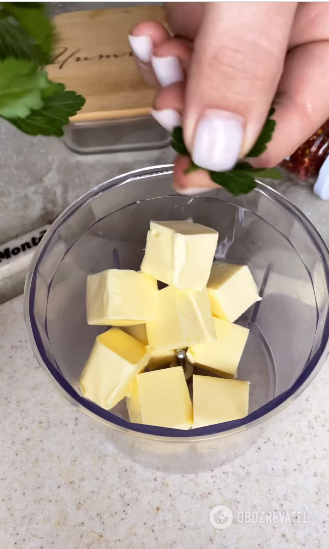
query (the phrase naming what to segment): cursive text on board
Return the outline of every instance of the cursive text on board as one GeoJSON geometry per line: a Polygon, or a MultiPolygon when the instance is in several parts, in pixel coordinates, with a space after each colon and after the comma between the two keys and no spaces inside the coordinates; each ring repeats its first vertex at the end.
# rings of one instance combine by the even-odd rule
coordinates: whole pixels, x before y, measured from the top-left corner
{"type": "Polygon", "coordinates": [[[58,69],[63,69],[65,65],[71,62],[84,62],[96,60],[101,61],[99,60],[119,59],[125,57],[132,57],[132,52],[130,51],[119,54],[103,54],[101,53],[90,56],[83,55],[80,48],[70,51],[68,47],[62,46],[59,50],[55,55],[53,59],[52,64],[58,65],[58,69]]]}

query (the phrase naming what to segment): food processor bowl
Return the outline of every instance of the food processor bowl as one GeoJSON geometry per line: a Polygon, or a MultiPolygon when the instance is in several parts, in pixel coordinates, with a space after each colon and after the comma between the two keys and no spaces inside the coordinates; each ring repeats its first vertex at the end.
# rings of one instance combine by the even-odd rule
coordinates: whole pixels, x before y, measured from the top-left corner
{"type": "Polygon", "coordinates": [[[190,473],[216,468],[244,453],[258,436],[270,418],[294,400],[311,382],[327,356],[329,331],[328,314],[329,256],[327,247],[308,219],[282,196],[262,183],[249,195],[234,197],[221,188],[196,196],[178,195],[172,188],[173,166],[150,167],[114,178],[93,189],[76,201],[60,215],[42,240],[31,263],[25,289],[25,316],[30,342],[37,360],[60,393],[74,405],[96,420],[119,451],[147,467],[171,472],[190,473]],[[251,330],[238,370],[238,378],[250,381],[250,400],[249,415],[242,419],[185,431],[130,423],[124,401],[108,412],[83,397],[78,386],[78,380],[97,335],[104,331],[104,326],[88,326],[86,319],[86,275],[111,268],[140,269],[150,220],[183,220],[188,219],[219,231],[219,239],[215,258],[248,265],[256,281],[262,300],[249,309],[237,322],[251,330]]]}

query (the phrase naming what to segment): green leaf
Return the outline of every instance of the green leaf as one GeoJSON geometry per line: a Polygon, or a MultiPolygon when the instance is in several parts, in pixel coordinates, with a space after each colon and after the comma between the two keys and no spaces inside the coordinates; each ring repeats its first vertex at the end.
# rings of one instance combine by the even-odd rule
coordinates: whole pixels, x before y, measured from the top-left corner
{"type": "MultiPolygon", "coordinates": [[[[40,135],[61,137],[64,133],[63,126],[69,123],[69,118],[77,113],[81,109],[85,102],[84,98],[72,91],[60,91],[49,96],[49,88],[43,98],[44,104],[40,110],[34,111],[24,119],[16,119],[8,120],[18,129],[32,136],[40,135]]],[[[55,88],[51,89],[54,93],[55,88]]]]}
{"type": "Polygon", "coordinates": [[[175,127],[172,133],[172,146],[175,151],[179,154],[184,155],[189,155],[189,152],[184,142],[183,133],[183,131],[182,127],[175,127]]]}
{"type": "MultiPolygon", "coordinates": [[[[24,2],[24,9],[45,9],[45,4],[42,2],[24,2]]],[[[10,4],[13,6],[22,7],[22,2],[11,2],[10,4]]],[[[5,4],[8,4],[10,2],[5,2],[5,4]]]]}
{"type": "Polygon", "coordinates": [[[268,117],[256,142],[249,153],[245,156],[250,157],[257,157],[261,155],[267,149],[267,144],[271,141],[276,124],[275,120],[272,119],[273,114],[274,116],[275,110],[272,106],[269,112],[268,117]]]}
{"type": "Polygon", "coordinates": [[[1,18],[1,10],[0,13],[0,60],[3,60],[9,57],[38,61],[40,54],[35,42],[21,26],[11,17],[1,18]]]}
{"type": "Polygon", "coordinates": [[[253,190],[257,185],[255,179],[262,178],[281,179],[281,175],[279,171],[274,168],[268,169],[263,169],[253,168],[248,162],[241,162],[236,165],[233,170],[225,172],[209,172],[211,180],[225,188],[234,195],[246,194],[253,190]]]}
{"type": "Polygon", "coordinates": [[[234,166],[234,170],[252,170],[253,168],[251,164],[247,162],[243,161],[245,162],[239,162],[234,166]]]}
{"type": "Polygon", "coordinates": [[[269,168],[265,169],[259,169],[257,174],[256,172],[255,177],[263,179],[274,179],[278,180],[283,178],[283,176],[278,169],[274,168],[269,168]]]}
{"type": "Polygon", "coordinates": [[[39,71],[37,64],[33,61],[14,59],[10,58],[0,63],[0,115],[6,118],[23,118],[29,115],[32,110],[39,109],[43,106],[41,93],[47,86],[47,74],[43,71],[39,71]]]}
{"type": "Polygon", "coordinates": [[[44,100],[48,97],[52,97],[51,96],[65,91],[65,85],[61,83],[57,83],[47,80],[47,87],[45,87],[42,91],[42,97],[44,100]]]}
{"type": "MultiPolygon", "coordinates": [[[[279,171],[274,168],[267,169],[261,168],[254,168],[249,162],[243,161],[237,163],[232,170],[224,172],[219,172],[209,171],[210,178],[217,184],[225,188],[234,195],[246,194],[252,191],[257,185],[255,179],[260,178],[281,179],[281,175],[279,171]]],[[[274,108],[270,109],[269,116],[257,141],[252,150],[247,156],[258,156],[266,150],[267,143],[271,140],[275,125],[275,121],[270,118],[275,112],[274,108]]],[[[173,130],[172,139],[172,145],[175,151],[182,155],[189,155],[189,151],[185,145],[183,135],[183,131],[181,127],[177,127],[173,130]]],[[[198,167],[191,159],[191,163],[184,173],[187,174],[203,168],[198,167]]]]}
{"type": "Polygon", "coordinates": [[[30,2],[0,2],[0,116],[22,131],[31,135],[54,135],[59,137],[63,135],[63,126],[69,123],[69,118],[77,113],[85,103],[85,99],[72,91],[66,91],[63,84],[50,82],[46,72],[39,68],[51,62],[54,39],[54,28],[47,15],[46,3],[30,2]]]}
{"type": "Polygon", "coordinates": [[[234,166],[234,171],[238,170],[241,172],[242,170],[247,172],[255,177],[271,179],[282,179],[281,173],[275,168],[254,168],[250,163],[246,162],[240,162],[234,166]]]}
{"type": "Polygon", "coordinates": [[[52,54],[52,48],[54,40],[54,28],[46,12],[46,5],[42,3],[22,3],[0,2],[0,57],[3,59],[9,56],[14,56],[18,58],[32,59],[36,61],[41,65],[45,65],[51,62],[52,54]]]}
{"type": "Polygon", "coordinates": [[[236,196],[242,194],[247,194],[253,190],[257,185],[252,175],[246,171],[232,170],[227,172],[216,172],[210,171],[209,173],[212,181],[228,190],[232,194],[236,196]]]}

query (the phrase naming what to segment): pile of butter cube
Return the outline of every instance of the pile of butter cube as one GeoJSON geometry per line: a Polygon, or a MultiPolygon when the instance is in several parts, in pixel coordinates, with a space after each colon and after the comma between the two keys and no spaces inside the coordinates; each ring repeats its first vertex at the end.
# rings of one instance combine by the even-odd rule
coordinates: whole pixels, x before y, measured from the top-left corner
{"type": "Polygon", "coordinates": [[[214,230],[190,221],[177,221],[157,222],[151,221],[141,271],[110,269],[87,277],[87,320],[89,325],[108,325],[112,327],[97,337],[80,379],[80,386],[83,396],[108,410],[125,398],[131,422],[178,429],[190,429],[243,418],[248,414],[249,398],[249,381],[236,380],[238,367],[250,330],[234,323],[250,306],[260,299],[255,282],[248,267],[213,261],[217,245],[218,233],[214,230]],[[177,365],[176,352],[185,349],[189,363],[212,375],[193,375],[193,404],[190,395],[183,367],[177,365]],[[158,281],[168,285],[159,291],[158,281]]]}

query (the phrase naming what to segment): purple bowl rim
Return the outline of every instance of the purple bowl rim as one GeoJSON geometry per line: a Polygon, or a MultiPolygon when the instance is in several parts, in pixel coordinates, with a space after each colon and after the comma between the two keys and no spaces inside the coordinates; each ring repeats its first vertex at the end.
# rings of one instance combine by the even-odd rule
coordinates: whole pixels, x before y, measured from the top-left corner
{"type": "MultiPolygon", "coordinates": [[[[84,412],[114,427],[118,427],[135,435],[149,435],[162,439],[175,439],[183,440],[208,438],[215,435],[220,436],[233,434],[261,423],[277,413],[291,402],[308,386],[320,369],[329,351],[329,310],[326,317],[320,344],[314,354],[308,361],[301,374],[291,387],[244,418],[237,420],[189,430],[184,430],[137,424],[131,423],[100,407],[91,401],[81,396],[70,384],[48,358],[41,338],[33,312],[36,288],[36,280],[39,267],[46,252],[63,223],[77,211],[82,205],[101,192],[131,179],[142,176],[161,175],[173,173],[173,164],[150,167],[129,172],[109,180],[95,187],[87,192],[65,209],[55,221],[39,245],[30,265],[25,287],[24,308],[25,320],[31,346],[38,361],[50,378],[54,380],[64,392],[64,396],[69,400],[73,399],[84,412]]],[[[259,192],[274,200],[286,209],[300,223],[321,256],[326,277],[327,287],[329,293],[329,251],[323,239],[313,225],[303,213],[278,192],[258,180],[258,187],[252,192],[259,192]]]]}

